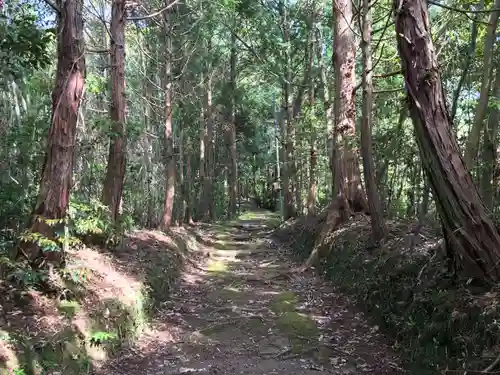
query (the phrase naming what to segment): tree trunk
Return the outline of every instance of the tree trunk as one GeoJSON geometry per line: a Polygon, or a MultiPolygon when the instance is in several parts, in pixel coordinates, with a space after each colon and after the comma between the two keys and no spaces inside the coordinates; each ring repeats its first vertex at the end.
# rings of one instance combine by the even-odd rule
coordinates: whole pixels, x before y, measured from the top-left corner
{"type": "Polygon", "coordinates": [[[126,125],[125,112],[126,108],[125,87],[125,0],[114,0],[112,6],[110,32],[111,36],[110,40],[111,86],[111,99],[110,116],[112,124],[112,133],[110,137],[110,143],[107,167],[103,190],[103,203],[109,207],[112,221],[116,221],[120,212],[126,165],[126,125]]]}
{"type": "Polygon", "coordinates": [[[238,206],[237,202],[238,194],[238,174],[237,159],[236,136],[236,117],[235,113],[236,97],[236,63],[237,65],[236,37],[235,33],[231,33],[231,44],[230,67],[230,87],[231,97],[229,98],[230,104],[230,123],[228,129],[228,137],[230,154],[229,169],[229,201],[228,218],[231,219],[236,215],[238,206]]]}
{"type": "Polygon", "coordinates": [[[485,210],[478,192],[468,171],[451,128],[451,121],[447,109],[436,57],[430,33],[427,4],[425,0],[394,0],[394,7],[396,14],[396,34],[412,119],[424,169],[435,196],[441,219],[449,256],[453,257],[455,266],[460,264],[464,269],[482,277],[497,281],[500,277],[500,237],[485,210]]]}
{"type": "Polygon", "coordinates": [[[481,181],[481,190],[484,203],[488,209],[493,209],[494,184],[493,183],[495,169],[497,157],[497,135],[498,125],[500,118],[498,103],[500,103],[500,59],[497,63],[493,92],[493,97],[495,100],[495,105],[490,110],[487,129],[485,130],[483,143],[482,160],[483,167],[481,181]]]}
{"type": "MultiPolygon", "coordinates": [[[[181,226],[185,219],[186,215],[187,205],[185,181],[184,168],[185,155],[184,142],[184,128],[186,125],[184,114],[182,113],[183,105],[179,104],[181,115],[184,117],[182,123],[180,124],[178,149],[179,149],[178,163],[179,163],[178,169],[179,169],[178,173],[179,179],[180,199],[181,203],[178,215],[178,222],[181,226]]],[[[183,90],[183,95],[185,92],[183,90]]]]}
{"type": "MultiPolygon", "coordinates": [[[[475,55],[476,49],[478,29],[478,24],[477,19],[480,15],[478,12],[472,21],[471,33],[469,46],[460,78],[456,90],[455,90],[452,102],[451,120],[454,121],[457,109],[458,109],[458,101],[460,97],[461,91],[467,77],[472,62],[475,55]]],[[[482,10],[484,7],[484,0],[480,0],[479,4],[476,9],[482,10]]]]}
{"type": "MultiPolygon", "coordinates": [[[[163,214],[161,225],[163,230],[169,229],[172,224],[173,210],[175,193],[176,173],[176,167],[174,151],[172,119],[172,79],[172,61],[173,57],[172,44],[172,26],[170,20],[170,15],[168,11],[164,15],[165,41],[165,85],[164,89],[165,95],[164,99],[165,103],[165,122],[164,131],[165,153],[166,181],[163,214]]],[[[170,0],[166,0],[167,6],[170,0]]]]}
{"type": "Polygon", "coordinates": [[[193,192],[192,194],[193,186],[193,180],[191,162],[191,154],[188,152],[186,152],[186,198],[187,202],[186,211],[185,222],[191,225],[193,224],[193,192]]]}
{"type": "MultiPolygon", "coordinates": [[[[200,209],[198,213],[202,219],[209,207],[205,205],[205,200],[206,168],[206,161],[205,157],[206,153],[205,146],[208,142],[207,138],[208,136],[206,124],[205,119],[205,107],[204,100],[202,99],[200,104],[199,123],[200,128],[199,137],[199,153],[198,157],[199,165],[199,180],[201,188],[199,194],[199,199],[198,201],[200,209]]],[[[200,77],[200,86],[201,88],[199,96],[203,98],[204,94],[204,89],[205,85],[203,72],[201,72],[200,77]]]]}
{"type": "Polygon", "coordinates": [[[284,199],[283,204],[283,214],[284,220],[288,220],[296,215],[293,188],[293,183],[295,182],[294,159],[294,138],[293,115],[293,106],[291,89],[292,71],[291,73],[290,36],[288,10],[284,1],[279,1],[279,7],[281,19],[281,24],[283,31],[283,40],[286,45],[283,52],[285,61],[284,66],[283,93],[283,100],[284,116],[282,130],[282,138],[284,141],[284,151],[283,166],[282,170],[284,199]]]}
{"type": "Polygon", "coordinates": [[[355,117],[356,113],[355,104],[355,53],[356,49],[353,28],[354,21],[351,0],[333,0],[334,22],[335,80],[335,103],[334,107],[335,131],[333,154],[333,164],[330,168],[335,171],[333,178],[335,187],[334,196],[341,194],[349,201],[351,209],[358,211],[368,211],[365,195],[362,188],[359,167],[359,159],[355,144],[355,117]]]}
{"type": "MultiPolygon", "coordinates": [[[[322,98],[325,115],[325,120],[328,158],[332,177],[334,174],[336,169],[333,169],[334,163],[333,149],[334,145],[334,119],[333,106],[331,100],[332,95],[330,95],[330,86],[327,79],[326,71],[322,55],[322,39],[319,27],[316,31],[316,54],[318,62],[319,73],[321,81],[322,89],[320,92],[322,93],[322,98]]],[[[334,184],[332,179],[332,196],[334,189],[334,184]]],[[[319,16],[321,17],[321,12],[319,16]]]]}
{"type": "MultiPolygon", "coordinates": [[[[52,93],[52,115],[37,201],[33,212],[30,232],[39,233],[50,240],[55,240],[60,222],[54,226],[46,221],[51,220],[63,220],[66,216],[72,184],[72,178],[77,120],[85,82],[85,63],[83,29],[83,1],[73,1],[61,2],[60,15],[58,22],[57,68],[55,86],[52,93]]],[[[32,241],[23,244],[22,248],[30,259],[41,258],[50,254],[57,254],[54,260],[60,260],[65,255],[61,252],[43,253],[42,249],[32,241]]]]}
{"type": "MultiPolygon", "coordinates": [[[[201,213],[202,219],[206,221],[215,220],[215,212],[213,192],[214,171],[215,160],[214,127],[212,100],[212,75],[213,75],[211,62],[209,61],[207,65],[207,80],[204,86],[206,87],[204,119],[206,126],[204,141],[204,148],[205,172],[203,180],[201,207],[201,213]]],[[[209,39],[206,49],[208,52],[211,48],[211,42],[209,39]]]]}
{"type": "Polygon", "coordinates": [[[373,91],[373,81],[371,49],[372,23],[369,0],[363,0],[362,5],[363,9],[362,30],[362,40],[361,44],[363,65],[363,72],[362,83],[363,89],[362,108],[361,131],[361,151],[363,159],[363,169],[368,199],[368,204],[371,217],[371,224],[374,240],[378,242],[386,236],[387,230],[382,214],[382,210],[375,177],[375,169],[373,159],[371,127],[372,129],[373,91]]]}
{"type": "MultiPolygon", "coordinates": [[[[486,116],[489,98],[489,93],[492,79],[493,54],[496,37],[496,29],[500,15],[500,11],[492,11],[489,16],[487,32],[484,45],[483,74],[479,100],[477,105],[473,124],[469,135],[467,141],[464,158],[467,166],[470,170],[475,166],[480,142],[480,138],[483,127],[484,119],[486,116]]],[[[496,9],[500,9],[500,0],[495,0],[493,7],[496,9]]]]}
{"type": "MultiPolygon", "coordinates": [[[[309,183],[307,203],[307,214],[311,216],[315,215],[315,208],[317,197],[317,154],[315,122],[315,99],[314,80],[310,77],[314,63],[314,56],[316,51],[316,44],[320,42],[315,39],[315,34],[314,25],[316,21],[316,2],[313,0],[309,24],[308,41],[307,49],[308,53],[306,55],[308,59],[307,64],[308,79],[309,83],[308,92],[309,109],[310,143],[309,172],[309,183]]],[[[319,57],[321,58],[321,52],[319,57]]]]}

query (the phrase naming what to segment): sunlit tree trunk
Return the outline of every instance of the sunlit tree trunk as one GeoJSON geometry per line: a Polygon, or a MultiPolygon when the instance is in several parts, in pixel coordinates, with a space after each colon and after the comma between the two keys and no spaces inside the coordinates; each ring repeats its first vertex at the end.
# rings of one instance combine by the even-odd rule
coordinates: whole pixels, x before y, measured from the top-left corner
{"type": "Polygon", "coordinates": [[[396,34],[411,115],[424,169],[434,193],[440,215],[448,253],[456,265],[460,265],[467,273],[497,281],[500,279],[500,237],[493,223],[486,213],[483,203],[468,171],[451,128],[451,120],[447,109],[436,57],[431,37],[427,5],[426,0],[394,0],[396,34]]]}
{"type": "MultiPolygon", "coordinates": [[[[500,11],[494,11],[490,13],[488,21],[487,33],[485,37],[484,48],[484,56],[482,68],[483,75],[482,80],[479,100],[477,106],[471,130],[467,140],[464,159],[468,168],[473,168],[476,164],[476,160],[480,142],[480,138],[483,127],[484,120],[486,116],[488,106],[490,89],[492,78],[493,56],[494,48],[496,37],[496,29],[500,15],[500,11]]],[[[500,0],[495,0],[493,7],[500,10],[500,0]]]]}
{"type": "Polygon", "coordinates": [[[372,23],[369,0],[363,0],[362,5],[362,39],[361,44],[363,65],[362,84],[363,91],[362,106],[361,133],[361,150],[363,161],[363,170],[366,186],[369,210],[371,215],[371,223],[374,240],[378,241],[385,237],[387,231],[382,214],[382,210],[375,177],[375,169],[373,160],[372,139],[373,86],[373,69],[371,51],[372,23]]]}
{"type": "Polygon", "coordinates": [[[341,195],[349,201],[350,207],[356,211],[367,210],[366,199],[362,188],[359,167],[359,158],[355,142],[355,117],[356,113],[355,104],[355,42],[353,30],[354,20],[351,0],[333,0],[334,17],[335,89],[334,116],[335,120],[334,130],[335,134],[333,152],[334,156],[332,159],[334,163],[331,167],[335,172],[333,177],[335,189],[333,195],[341,195]]]}
{"type": "Polygon", "coordinates": [[[111,98],[110,117],[112,122],[108,160],[105,180],[103,190],[103,203],[109,207],[112,220],[116,220],[119,216],[125,175],[126,161],[126,143],[127,145],[125,112],[126,108],[125,87],[125,0],[114,0],[112,4],[110,32],[110,59],[111,71],[110,75],[111,83],[111,98]]]}
{"type": "MultiPolygon", "coordinates": [[[[72,183],[77,120],[85,82],[85,63],[83,29],[83,1],[72,1],[60,2],[60,12],[58,22],[57,66],[55,86],[52,93],[52,114],[41,178],[37,201],[33,212],[32,223],[30,230],[35,233],[40,233],[49,239],[54,240],[61,225],[59,222],[56,226],[49,225],[46,220],[60,220],[66,217],[72,183]]],[[[23,243],[24,252],[31,258],[38,258],[43,256],[42,250],[33,242],[23,243]]]]}
{"type": "MultiPolygon", "coordinates": [[[[165,42],[165,75],[164,86],[165,122],[164,131],[165,153],[166,181],[163,214],[161,226],[164,231],[172,225],[172,219],[175,193],[176,175],[176,162],[174,152],[172,116],[172,93],[173,89],[172,62],[173,57],[172,44],[172,27],[170,18],[170,14],[167,10],[164,14],[165,42]]],[[[168,0],[166,0],[166,5],[168,5],[168,0]]]]}

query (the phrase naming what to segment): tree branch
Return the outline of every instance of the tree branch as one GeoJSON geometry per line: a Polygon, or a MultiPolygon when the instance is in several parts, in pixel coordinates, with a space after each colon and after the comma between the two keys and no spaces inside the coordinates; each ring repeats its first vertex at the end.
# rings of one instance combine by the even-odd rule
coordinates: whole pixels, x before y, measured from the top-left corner
{"type": "Polygon", "coordinates": [[[162,8],[150,14],[143,16],[132,17],[128,17],[127,20],[132,21],[136,21],[148,19],[152,18],[161,14],[167,10],[171,8],[178,3],[179,3],[180,0],[174,0],[169,4],[162,8]]]}
{"type": "Polygon", "coordinates": [[[60,10],[58,6],[51,1],[49,0],[43,0],[46,4],[52,8],[56,13],[60,14],[60,10]]]}
{"type": "Polygon", "coordinates": [[[466,15],[471,14],[486,13],[490,13],[498,11],[500,11],[500,8],[483,9],[475,10],[468,10],[452,7],[438,2],[433,0],[428,0],[428,4],[431,4],[437,6],[453,11],[461,13],[466,15]]]}
{"type": "Polygon", "coordinates": [[[398,88],[387,89],[379,90],[374,90],[373,93],[376,94],[388,93],[399,92],[404,90],[404,87],[402,87],[398,88]]]}
{"type": "Polygon", "coordinates": [[[401,74],[402,74],[402,71],[400,70],[396,70],[398,71],[395,71],[388,73],[376,75],[372,76],[375,78],[386,78],[394,76],[401,74]]]}

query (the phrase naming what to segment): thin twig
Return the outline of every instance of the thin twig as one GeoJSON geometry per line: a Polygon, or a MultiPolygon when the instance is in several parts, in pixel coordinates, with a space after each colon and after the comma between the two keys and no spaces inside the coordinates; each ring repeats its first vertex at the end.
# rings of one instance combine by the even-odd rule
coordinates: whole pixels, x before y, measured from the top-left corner
{"type": "Polygon", "coordinates": [[[150,14],[143,16],[132,17],[128,17],[127,20],[131,21],[135,21],[148,19],[152,18],[161,14],[167,10],[171,8],[178,3],[179,3],[179,0],[174,0],[173,2],[158,10],[150,14]]]}

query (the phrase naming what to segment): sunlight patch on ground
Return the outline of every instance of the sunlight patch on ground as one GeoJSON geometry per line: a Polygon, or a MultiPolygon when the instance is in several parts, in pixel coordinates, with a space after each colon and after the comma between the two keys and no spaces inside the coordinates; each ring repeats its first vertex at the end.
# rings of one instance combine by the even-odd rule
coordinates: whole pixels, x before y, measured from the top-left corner
{"type": "Polygon", "coordinates": [[[6,373],[8,374],[14,370],[19,368],[19,361],[14,349],[12,345],[12,339],[7,331],[0,329],[0,374],[6,373]]]}
{"type": "Polygon", "coordinates": [[[228,271],[228,266],[227,261],[210,259],[207,265],[207,271],[213,273],[223,273],[228,271]]]}

